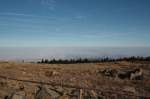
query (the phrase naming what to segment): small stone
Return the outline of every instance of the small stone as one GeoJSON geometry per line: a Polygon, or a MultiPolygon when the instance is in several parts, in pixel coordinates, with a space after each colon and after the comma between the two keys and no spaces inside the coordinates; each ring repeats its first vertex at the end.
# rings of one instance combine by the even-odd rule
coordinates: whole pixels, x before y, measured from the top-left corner
{"type": "Polygon", "coordinates": [[[54,76],[60,75],[59,74],[59,73],[55,71],[46,71],[45,74],[45,76],[49,77],[54,76]]]}
{"type": "Polygon", "coordinates": [[[64,96],[60,96],[59,99],[70,99],[68,95],[62,95],[64,96]]]}
{"type": "Polygon", "coordinates": [[[18,85],[20,90],[24,90],[24,85],[22,83],[18,83],[20,84],[18,85]]]}
{"type": "Polygon", "coordinates": [[[19,95],[16,95],[16,94],[11,98],[14,99],[24,99],[23,96],[19,95]]]}
{"type": "Polygon", "coordinates": [[[136,91],[137,90],[133,87],[127,86],[125,86],[123,90],[129,92],[135,93],[136,91]]]}

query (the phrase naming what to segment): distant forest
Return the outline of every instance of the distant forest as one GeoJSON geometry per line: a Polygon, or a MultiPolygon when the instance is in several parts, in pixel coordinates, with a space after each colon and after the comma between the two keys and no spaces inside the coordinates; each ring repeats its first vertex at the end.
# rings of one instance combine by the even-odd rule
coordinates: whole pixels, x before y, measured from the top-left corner
{"type": "Polygon", "coordinates": [[[45,64],[68,64],[83,63],[91,63],[106,62],[110,62],[125,61],[132,61],[130,62],[139,61],[150,61],[150,57],[144,57],[136,56],[138,57],[133,56],[132,57],[128,57],[118,58],[116,59],[107,57],[103,58],[92,59],[86,58],[72,59],[53,59],[51,60],[47,59],[43,59],[40,61],[38,61],[38,63],[45,64]]]}

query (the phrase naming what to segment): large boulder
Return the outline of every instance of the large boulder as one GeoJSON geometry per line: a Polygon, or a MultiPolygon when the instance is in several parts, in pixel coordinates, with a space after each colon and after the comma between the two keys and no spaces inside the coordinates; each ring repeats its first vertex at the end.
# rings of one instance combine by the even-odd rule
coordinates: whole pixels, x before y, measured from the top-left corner
{"type": "Polygon", "coordinates": [[[104,69],[100,69],[96,71],[97,73],[97,75],[101,75],[107,77],[118,77],[120,79],[137,80],[142,80],[143,78],[143,73],[141,69],[139,68],[122,68],[118,70],[110,68],[102,68],[104,69]]]}
{"type": "Polygon", "coordinates": [[[118,78],[123,79],[139,79],[142,75],[141,69],[137,68],[136,69],[130,68],[124,68],[126,69],[122,69],[118,71],[118,78]]]}
{"type": "Polygon", "coordinates": [[[71,99],[79,99],[80,94],[80,90],[74,89],[76,90],[72,90],[71,93],[71,99]]]}
{"type": "Polygon", "coordinates": [[[118,78],[123,79],[130,79],[131,73],[128,71],[119,71],[118,74],[118,78]]]}
{"type": "Polygon", "coordinates": [[[141,69],[140,71],[138,71],[134,73],[132,73],[130,79],[133,80],[143,80],[143,73],[141,69]]]}
{"type": "Polygon", "coordinates": [[[44,87],[40,87],[39,85],[39,90],[37,91],[35,95],[35,99],[52,99],[50,94],[48,93],[44,87]]]}
{"type": "Polygon", "coordinates": [[[62,94],[62,92],[60,92],[54,88],[43,87],[39,86],[39,90],[36,92],[35,99],[58,99],[58,96],[59,98],[62,94]]]}
{"type": "Polygon", "coordinates": [[[7,97],[6,95],[5,99],[26,99],[26,95],[24,91],[18,91],[20,92],[16,92],[10,93],[7,97]]]}
{"type": "Polygon", "coordinates": [[[115,77],[117,73],[117,70],[110,68],[103,68],[105,69],[101,69],[97,70],[97,74],[100,74],[104,76],[111,77],[115,77]]]}

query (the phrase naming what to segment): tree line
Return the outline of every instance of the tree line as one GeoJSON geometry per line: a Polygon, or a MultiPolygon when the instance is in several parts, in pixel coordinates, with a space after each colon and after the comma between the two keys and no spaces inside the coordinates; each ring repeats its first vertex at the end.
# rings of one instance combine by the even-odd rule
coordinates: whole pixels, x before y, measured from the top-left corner
{"type": "Polygon", "coordinates": [[[132,61],[130,62],[137,61],[150,61],[150,57],[144,57],[136,56],[138,57],[132,56],[133,57],[129,57],[117,58],[118,59],[106,57],[104,58],[100,58],[92,59],[86,58],[72,59],[50,59],[52,60],[47,59],[43,59],[39,61],[38,62],[38,63],[45,64],[68,64],[83,63],[91,63],[106,62],[110,62],[125,61],[132,61]]]}

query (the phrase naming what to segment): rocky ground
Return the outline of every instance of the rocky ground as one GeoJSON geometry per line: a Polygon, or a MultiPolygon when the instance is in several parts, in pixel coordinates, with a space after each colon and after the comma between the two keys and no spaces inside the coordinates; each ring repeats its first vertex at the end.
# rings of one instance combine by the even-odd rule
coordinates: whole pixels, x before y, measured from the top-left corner
{"type": "Polygon", "coordinates": [[[73,64],[42,64],[30,63],[8,62],[0,62],[0,76],[4,76],[8,78],[0,78],[0,99],[137,99],[142,99],[144,98],[136,97],[137,96],[144,96],[145,98],[144,99],[148,99],[150,98],[146,98],[146,97],[150,96],[150,63],[148,62],[115,62],[95,63],[73,64]],[[53,83],[57,85],[48,85],[36,83],[32,83],[13,80],[9,79],[9,78],[13,78],[23,80],[28,80],[40,82],[53,83]]]}

